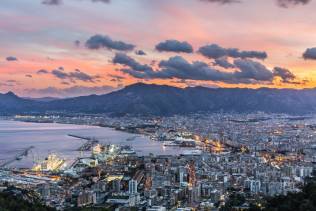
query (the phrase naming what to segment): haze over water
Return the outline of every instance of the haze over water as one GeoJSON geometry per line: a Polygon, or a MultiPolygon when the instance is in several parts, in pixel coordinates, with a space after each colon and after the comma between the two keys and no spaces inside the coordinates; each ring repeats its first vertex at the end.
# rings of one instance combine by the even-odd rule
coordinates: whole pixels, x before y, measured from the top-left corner
{"type": "MultiPolygon", "coordinates": [[[[78,125],[47,123],[34,123],[0,120],[0,164],[15,157],[15,155],[27,147],[34,146],[34,148],[29,152],[28,156],[23,158],[22,160],[13,162],[10,166],[21,168],[22,167],[31,167],[35,161],[42,160],[46,158],[49,153],[55,153],[70,162],[81,154],[77,150],[79,146],[87,141],[67,136],[70,134],[82,136],[95,137],[102,143],[106,144],[127,145],[131,145],[138,155],[148,155],[149,153],[158,154],[174,154],[182,152],[177,148],[164,147],[161,143],[150,140],[148,137],[142,136],[138,136],[132,141],[126,141],[126,139],[136,135],[114,130],[110,128],[104,128],[92,126],[78,125]]],[[[86,152],[85,154],[90,154],[90,152],[86,152]]]]}

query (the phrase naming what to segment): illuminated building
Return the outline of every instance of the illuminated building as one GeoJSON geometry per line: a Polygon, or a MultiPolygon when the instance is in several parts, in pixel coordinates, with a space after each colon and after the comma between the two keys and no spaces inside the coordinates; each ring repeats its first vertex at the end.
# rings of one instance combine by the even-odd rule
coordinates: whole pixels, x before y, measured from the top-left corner
{"type": "Polygon", "coordinates": [[[41,163],[34,166],[32,170],[35,171],[54,171],[59,170],[62,166],[64,164],[65,160],[58,158],[59,157],[55,154],[50,154],[47,158],[46,160],[45,160],[41,163]]]}
{"type": "Polygon", "coordinates": [[[147,176],[145,182],[145,190],[148,191],[151,189],[152,185],[152,177],[151,176],[147,176]]]}
{"type": "Polygon", "coordinates": [[[188,166],[189,182],[189,186],[194,187],[196,186],[196,175],[194,161],[190,161],[189,165],[188,166]]]}
{"type": "Polygon", "coordinates": [[[102,149],[101,145],[99,144],[97,144],[97,145],[93,147],[92,152],[94,155],[100,154],[103,150],[102,149]]]}

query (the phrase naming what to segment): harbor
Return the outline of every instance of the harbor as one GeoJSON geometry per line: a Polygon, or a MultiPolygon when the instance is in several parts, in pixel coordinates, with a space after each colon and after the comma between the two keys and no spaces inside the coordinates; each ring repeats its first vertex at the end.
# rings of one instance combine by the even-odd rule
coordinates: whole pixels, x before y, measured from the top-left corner
{"type": "Polygon", "coordinates": [[[34,123],[14,121],[4,120],[0,120],[0,142],[1,146],[0,153],[0,162],[1,168],[31,168],[37,163],[47,158],[51,154],[55,154],[65,160],[65,165],[72,165],[78,157],[82,157],[90,153],[92,147],[99,143],[104,144],[115,144],[119,146],[130,146],[134,151],[126,149],[124,153],[136,153],[139,155],[147,155],[151,153],[157,155],[167,155],[180,154],[184,150],[171,147],[165,147],[162,142],[154,141],[147,137],[114,130],[115,129],[101,127],[80,125],[48,123],[34,123]]]}

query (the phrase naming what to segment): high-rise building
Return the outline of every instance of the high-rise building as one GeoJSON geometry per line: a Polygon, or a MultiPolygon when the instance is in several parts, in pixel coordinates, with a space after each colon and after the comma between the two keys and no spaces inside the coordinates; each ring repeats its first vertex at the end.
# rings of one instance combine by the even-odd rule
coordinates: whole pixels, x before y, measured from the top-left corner
{"type": "Polygon", "coordinates": [[[130,194],[134,194],[137,193],[137,185],[138,187],[137,181],[132,179],[132,180],[129,181],[129,192],[130,194]]]}
{"type": "Polygon", "coordinates": [[[261,184],[260,180],[251,180],[250,183],[250,190],[251,192],[256,194],[259,193],[261,188],[261,184]]]}
{"type": "Polygon", "coordinates": [[[179,182],[181,185],[184,181],[184,179],[185,169],[182,167],[180,167],[179,170],[179,182]]]}
{"type": "Polygon", "coordinates": [[[112,181],[112,189],[113,191],[118,193],[119,192],[121,191],[121,180],[120,179],[116,179],[112,181]]]}
{"type": "Polygon", "coordinates": [[[77,206],[79,207],[83,207],[90,204],[95,204],[96,202],[96,194],[94,192],[90,191],[83,191],[85,192],[80,192],[79,196],[78,194],[77,202],[77,206]]]}

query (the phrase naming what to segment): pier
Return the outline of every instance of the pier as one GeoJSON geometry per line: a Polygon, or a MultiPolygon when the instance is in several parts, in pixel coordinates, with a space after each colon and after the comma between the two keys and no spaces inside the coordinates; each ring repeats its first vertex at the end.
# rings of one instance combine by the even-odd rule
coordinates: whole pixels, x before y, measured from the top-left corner
{"type": "Polygon", "coordinates": [[[81,139],[86,140],[87,140],[87,142],[80,146],[77,150],[80,151],[87,151],[91,150],[91,149],[94,145],[99,143],[99,139],[98,141],[95,137],[89,137],[81,136],[70,134],[68,134],[68,136],[81,139]]]}
{"type": "Polygon", "coordinates": [[[0,165],[0,168],[3,168],[12,163],[15,161],[21,160],[23,157],[27,156],[30,150],[34,148],[34,146],[30,146],[30,147],[24,149],[20,152],[16,154],[14,158],[11,159],[6,161],[0,165]]]}

